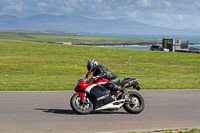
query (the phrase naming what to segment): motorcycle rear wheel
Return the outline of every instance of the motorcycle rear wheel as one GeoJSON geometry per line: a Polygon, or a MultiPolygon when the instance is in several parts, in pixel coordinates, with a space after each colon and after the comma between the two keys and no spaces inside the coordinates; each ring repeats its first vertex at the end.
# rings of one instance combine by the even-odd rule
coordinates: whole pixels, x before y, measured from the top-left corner
{"type": "Polygon", "coordinates": [[[130,102],[129,103],[125,103],[123,106],[124,109],[129,113],[134,114],[138,114],[143,111],[145,105],[144,104],[144,100],[140,94],[136,92],[128,92],[127,96],[128,96],[130,102]]]}
{"type": "Polygon", "coordinates": [[[71,107],[76,113],[81,114],[88,114],[92,112],[93,110],[93,103],[88,99],[90,98],[86,98],[85,102],[87,103],[85,103],[81,102],[80,97],[80,95],[78,94],[74,94],[71,99],[70,102],[71,107]]]}

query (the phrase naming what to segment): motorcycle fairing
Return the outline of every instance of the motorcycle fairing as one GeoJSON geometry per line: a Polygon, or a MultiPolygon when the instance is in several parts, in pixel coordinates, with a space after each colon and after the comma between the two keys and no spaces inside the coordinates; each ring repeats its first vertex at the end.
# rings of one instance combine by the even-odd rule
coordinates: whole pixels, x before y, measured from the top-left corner
{"type": "Polygon", "coordinates": [[[90,92],[90,93],[95,99],[94,103],[95,107],[94,108],[96,109],[108,104],[116,100],[114,99],[110,96],[110,91],[105,88],[98,85],[94,87],[93,87],[90,92]]]}
{"type": "Polygon", "coordinates": [[[108,81],[109,83],[109,80],[104,78],[103,79],[95,81],[95,83],[101,85],[105,85],[108,81]]]}
{"type": "Polygon", "coordinates": [[[76,86],[75,87],[75,91],[78,92],[80,91],[90,93],[91,88],[97,85],[98,84],[88,83],[83,82],[83,80],[79,80],[81,81],[78,81],[76,86]]]}
{"type": "Polygon", "coordinates": [[[125,102],[125,99],[120,99],[122,100],[114,101],[112,102],[103,106],[96,109],[97,111],[100,110],[113,109],[118,109],[122,107],[125,102]]]}
{"type": "Polygon", "coordinates": [[[86,87],[88,88],[85,89],[85,93],[86,92],[90,94],[91,93],[91,89],[95,87],[96,86],[98,85],[96,84],[92,84],[86,87]]]}

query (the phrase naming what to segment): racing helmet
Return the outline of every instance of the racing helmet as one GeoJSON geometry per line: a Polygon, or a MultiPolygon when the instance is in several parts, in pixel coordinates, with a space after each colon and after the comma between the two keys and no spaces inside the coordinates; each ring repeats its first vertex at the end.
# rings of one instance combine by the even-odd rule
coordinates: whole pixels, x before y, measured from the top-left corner
{"type": "Polygon", "coordinates": [[[94,69],[98,64],[98,62],[94,59],[92,59],[87,62],[87,67],[88,71],[93,71],[94,69]]]}

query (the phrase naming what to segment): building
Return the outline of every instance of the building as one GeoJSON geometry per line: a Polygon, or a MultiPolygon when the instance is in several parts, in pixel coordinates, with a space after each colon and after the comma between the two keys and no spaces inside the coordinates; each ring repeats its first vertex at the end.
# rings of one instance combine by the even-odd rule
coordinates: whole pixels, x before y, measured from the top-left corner
{"type": "Polygon", "coordinates": [[[184,51],[188,51],[189,40],[179,39],[169,39],[163,38],[162,41],[162,45],[164,49],[169,49],[169,51],[174,52],[184,51]]]}

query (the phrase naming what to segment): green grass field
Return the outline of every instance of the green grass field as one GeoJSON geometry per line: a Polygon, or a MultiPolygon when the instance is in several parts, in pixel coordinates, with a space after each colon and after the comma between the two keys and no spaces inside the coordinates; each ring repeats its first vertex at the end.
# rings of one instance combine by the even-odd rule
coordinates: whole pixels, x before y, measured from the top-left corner
{"type": "Polygon", "coordinates": [[[109,37],[105,37],[87,36],[69,35],[61,35],[41,34],[37,34],[19,33],[8,33],[0,32],[0,39],[15,40],[31,41],[42,42],[64,42],[81,43],[85,43],[83,42],[91,43],[89,42],[96,43],[100,43],[98,42],[105,43],[130,43],[143,42],[148,40],[134,39],[125,38],[109,37]]]}
{"type": "Polygon", "coordinates": [[[76,82],[81,76],[87,72],[86,67],[86,62],[90,59],[95,59],[99,61],[99,63],[105,66],[119,76],[121,80],[125,77],[129,76],[138,78],[142,89],[200,89],[200,54],[181,53],[161,52],[127,49],[100,47],[80,46],[57,44],[42,43],[36,42],[30,42],[11,40],[0,40],[0,91],[27,90],[72,90],[76,82]]]}

